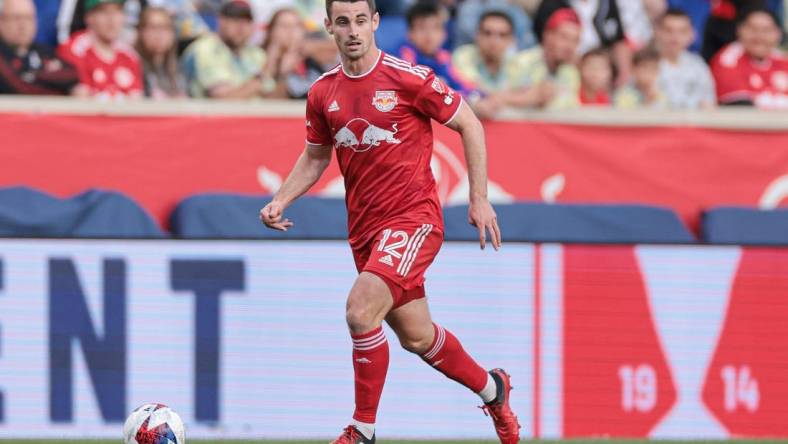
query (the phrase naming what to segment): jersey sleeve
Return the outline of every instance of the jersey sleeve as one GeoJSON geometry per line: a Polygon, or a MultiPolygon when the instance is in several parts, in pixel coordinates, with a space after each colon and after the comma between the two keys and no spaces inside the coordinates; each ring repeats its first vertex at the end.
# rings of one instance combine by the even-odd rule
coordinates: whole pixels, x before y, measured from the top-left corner
{"type": "Polygon", "coordinates": [[[319,98],[319,93],[316,92],[314,86],[309,91],[307,96],[306,117],[306,142],[311,145],[321,145],[328,146],[332,145],[332,140],[322,109],[319,98]]]}
{"type": "Polygon", "coordinates": [[[450,122],[457,114],[462,104],[462,97],[431,71],[420,85],[418,93],[414,102],[415,108],[421,113],[431,118],[444,125],[450,122]]]}

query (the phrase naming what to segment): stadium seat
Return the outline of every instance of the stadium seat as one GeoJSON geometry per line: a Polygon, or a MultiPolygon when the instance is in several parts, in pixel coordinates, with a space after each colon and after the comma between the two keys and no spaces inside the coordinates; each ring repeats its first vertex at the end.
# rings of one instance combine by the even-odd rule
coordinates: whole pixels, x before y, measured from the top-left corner
{"type": "Polygon", "coordinates": [[[171,216],[170,225],[173,235],[180,238],[225,239],[239,238],[248,239],[347,239],[347,220],[344,200],[306,196],[299,199],[286,210],[286,216],[296,224],[286,233],[268,229],[259,221],[259,211],[271,198],[267,196],[248,196],[233,194],[200,194],[186,199],[180,202],[171,216]]]}
{"type": "Polygon", "coordinates": [[[66,237],[89,238],[163,238],[164,234],[152,218],[137,204],[125,195],[115,192],[96,190],[89,190],[71,198],[61,199],[27,187],[0,188],[0,236],[9,237],[66,237]]]}
{"type": "MultiPolygon", "coordinates": [[[[670,210],[657,207],[633,205],[575,205],[532,203],[509,204],[495,206],[504,241],[602,243],[695,243],[695,239],[682,223],[675,213],[670,210]]],[[[458,240],[471,241],[478,240],[478,231],[468,224],[467,217],[468,209],[467,205],[444,208],[446,240],[458,240]]]]}
{"type": "Polygon", "coordinates": [[[704,211],[702,218],[702,231],[703,239],[706,243],[717,244],[770,245],[788,245],[788,208],[769,210],[760,210],[755,208],[735,207],[718,207],[704,211]]]}

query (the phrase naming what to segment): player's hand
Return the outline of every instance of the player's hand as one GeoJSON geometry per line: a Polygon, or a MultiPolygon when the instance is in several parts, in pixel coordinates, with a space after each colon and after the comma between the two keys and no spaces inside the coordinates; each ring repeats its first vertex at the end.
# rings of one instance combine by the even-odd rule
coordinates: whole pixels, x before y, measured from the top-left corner
{"type": "Polygon", "coordinates": [[[287,218],[283,219],[283,207],[279,202],[272,201],[265,206],[260,212],[260,220],[269,228],[281,231],[286,231],[295,224],[287,218]]]}
{"type": "Polygon", "coordinates": [[[486,238],[488,232],[495,251],[498,251],[501,246],[501,234],[498,226],[496,213],[489,202],[486,198],[472,200],[469,207],[469,223],[479,229],[479,236],[480,246],[483,251],[486,245],[486,238]]]}

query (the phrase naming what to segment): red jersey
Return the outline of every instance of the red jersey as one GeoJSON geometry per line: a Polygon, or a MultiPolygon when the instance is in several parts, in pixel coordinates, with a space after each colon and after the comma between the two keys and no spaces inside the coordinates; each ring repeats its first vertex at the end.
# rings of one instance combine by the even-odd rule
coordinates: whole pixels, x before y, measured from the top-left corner
{"type": "Polygon", "coordinates": [[[361,248],[388,224],[429,224],[443,232],[442,213],[430,164],[433,146],[431,118],[444,125],[452,120],[460,108],[463,98],[442,81],[427,67],[414,65],[382,52],[370,72],[357,76],[346,74],[340,65],[326,73],[313,84],[308,94],[306,115],[307,143],[334,147],[345,184],[351,248],[361,248]]]}
{"type": "Polygon", "coordinates": [[[722,104],[743,101],[749,101],[759,108],[770,109],[788,109],[788,57],[776,50],[767,61],[758,61],[747,55],[740,43],[732,43],[721,50],[712,60],[711,68],[716,84],[718,100],[722,104]]]}
{"type": "Polygon", "coordinates": [[[80,83],[90,88],[92,94],[98,96],[116,97],[129,96],[141,96],[143,92],[143,77],[141,64],[138,57],[132,48],[122,43],[115,44],[114,58],[108,60],[101,56],[94,48],[93,37],[87,32],[82,32],[74,35],[58,49],[59,55],[74,65],[78,71],[80,83]]]}

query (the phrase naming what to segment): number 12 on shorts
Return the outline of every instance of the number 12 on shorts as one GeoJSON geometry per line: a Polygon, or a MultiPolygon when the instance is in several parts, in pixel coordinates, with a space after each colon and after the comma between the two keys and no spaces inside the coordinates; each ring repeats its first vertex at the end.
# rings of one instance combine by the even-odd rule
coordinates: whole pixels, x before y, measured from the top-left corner
{"type": "Polygon", "coordinates": [[[392,256],[400,261],[396,272],[402,276],[406,276],[410,270],[421,246],[432,229],[432,225],[428,224],[424,224],[411,235],[402,230],[384,229],[377,250],[387,255],[380,258],[380,262],[393,266],[392,256]]]}

